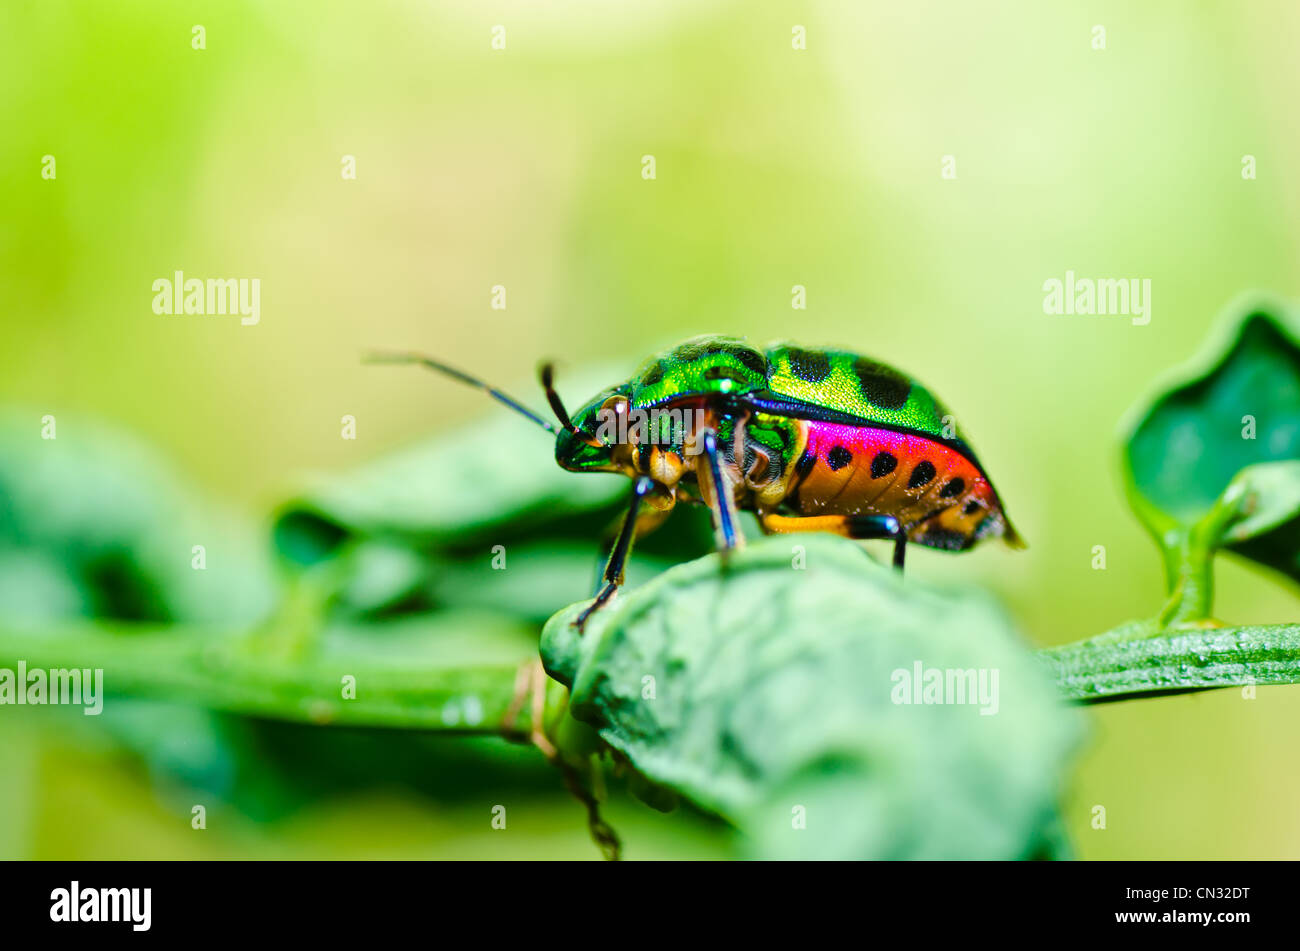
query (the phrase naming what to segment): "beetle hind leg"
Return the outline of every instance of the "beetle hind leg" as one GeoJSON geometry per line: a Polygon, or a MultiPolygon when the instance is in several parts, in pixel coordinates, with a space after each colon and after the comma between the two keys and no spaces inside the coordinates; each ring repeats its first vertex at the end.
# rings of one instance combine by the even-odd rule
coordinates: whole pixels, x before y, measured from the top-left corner
{"type": "Polygon", "coordinates": [[[621,843],[617,833],[601,816],[600,803],[603,796],[598,764],[591,760],[581,774],[574,763],[566,761],[546,734],[545,724],[547,677],[540,659],[536,658],[522,663],[516,675],[515,693],[500,726],[501,733],[507,740],[530,743],[543,754],[550,763],[560,770],[568,791],[585,807],[590,835],[606,859],[617,860],[621,857],[621,843]],[[527,734],[516,728],[516,722],[525,705],[530,703],[530,722],[527,734]]]}
{"type": "Polygon", "coordinates": [[[525,739],[521,731],[516,729],[516,722],[526,703],[530,704],[530,723],[526,740],[551,760],[555,759],[557,750],[546,735],[544,726],[547,677],[540,658],[533,658],[522,663],[516,673],[515,687],[511,702],[501,721],[501,730],[506,739],[525,739]]]}
{"type": "Polygon", "coordinates": [[[898,519],[891,515],[835,515],[799,517],[767,514],[760,516],[760,523],[765,531],[770,533],[829,532],[857,540],[889,539],[894,541],[893,565],[899,572],[903,571],[906,547],[908,539],[906,531],[898,519]]]}

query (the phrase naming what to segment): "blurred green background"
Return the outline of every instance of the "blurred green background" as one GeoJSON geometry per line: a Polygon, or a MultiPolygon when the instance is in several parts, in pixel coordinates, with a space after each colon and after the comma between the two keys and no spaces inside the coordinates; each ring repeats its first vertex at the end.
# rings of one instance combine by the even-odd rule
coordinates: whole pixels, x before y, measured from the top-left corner
{"type": "MultiPolygon", "coordinates": [[[[5,310],[0,399],[39,438],[41,416],[54,415],[62,434],[103,422],[152,444],[182,480],[256,534],[308,471],[342,471],[416,439],[496,412],[478,393],[414,371],[361,366],[368,348],[418,348],[507,384],[530,378],[540,357],[558,357],[562,382],[599,364],[625,376],[654,348],[702,331],[845,345],[902,367],[937,390],[959,415],[1031,548],[909,553],[909,572],[992,588],[1035,644],[1065,643],[1155,611],[1163,597],[1159,557],[1124,504],[1116,472],[1116,425],[1158,377],[1196,352],[1223,307],[1246,290],[1298,296],[1300,127],[1292,120],[1300,72],[1291,48],[1300,13],[1293,3],[932,4],[676,2],[331,3],[19,2],[0,7],[0,280],[5,310]],[[180,268],[190,276],[261,278],[261,321],[154,315],[151,282],[180,268]],[[1044,315],[1042,283],[1073,269],[1079,276],[1151,279],[1152,321],[1044,315]],[[340,439],[340,417],[356,416],[357,439],[340,439]],[[807,287],[807,310],[791,310],[794,284],[807,287]],[[807,50],[791,49],[793,25],[807,27],[807,50]],[[1256,156],[1258,179],[1242,180],[1242,156],[1256,156]],[[506,286],[506,309],[491,309],[493,285],[506,286]],[[1092,569],[1094,545],[1106,546],[1107,570],[1092,569]],[[206,50],[191,48],[193,25],[206,27],[206,50]],[[56,157],[57,178],[41,178],[42,156],[56,157]],[[645,154],[656,157],[656,180],[641,178],[645,154]],[[340,175],[345,155],[356,156],[356,180],[340,175]],[[940,176],[943,156],[955,156],[956,179],[940,176]],[[1093,26],[1104,25],[1106,49],[1093,50],[1093,26]],[[506,49],[490,45],[496,24],[505,25],[506,49]]],[[[10,708],[0,718],[0,857],[594,856],[579,807],[527,749],[427,738],[397,765],[370,734],[267,725],[191,711],[190,740],[146,758],[123,754],[122,734],[183,714],[142,707],[133,727],[10,708]],[[188,782],[227,791],[202,836],[188,828],[188,782]],[[505,790],[526,804],[507,836],[493,836],[481,804],[505,790]],[[257,756],[229,762],[210,754],[234,731],[257,756]]],[[[1300,691],[1278,686],[1099,707],[1063,807],[1074,848],[1082,858],[1279,858],[1299,856],[1300,691]],[[1106,807],[1107,829],[1091,828],[1093,806],[1106,807]]],[[[664,818],[620,798],[609,813],[636,857],[723,855],[719,829],[689,812],[664,818]]],[[[1238,623],[1295,621],[1295,591],[1225,558],[1215,613],[1238,623]]]]}

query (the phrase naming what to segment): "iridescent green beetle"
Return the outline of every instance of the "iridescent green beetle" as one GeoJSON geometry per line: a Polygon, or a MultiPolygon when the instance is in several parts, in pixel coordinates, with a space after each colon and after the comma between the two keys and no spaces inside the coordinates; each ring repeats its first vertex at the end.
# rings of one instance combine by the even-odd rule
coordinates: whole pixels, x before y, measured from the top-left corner
{"type": "Polygon", "coordinates": [[[577,625],[617,593],[634,539],[661,523],[679,499],[704,503],[712,511],[718,546],[725,550],[744,544],[736,523],[738,510],[753,511],[765,533],[828,531],[856,539],[893,539],[895,564],[901,569],[907,542],[952,551],[965,551],[984,538],[1001,537],[1013,547],[1023,547],[992,484],[966,440],[953,428],[951,415],[928,389],[892,368],[852,352],[779,344],[761,351],[736,338],[701,335],[649,359],[629,382],[605,390],[570,417],[553,386],[551,366],[542,367],[542,383],[559,425],[551,423],[492,386],[427,357],[408,353],[383,359],[420,363],[477,387],[556,434],[556,460],[563,468],[577,472],[620,472],[634,479],[630,503],[604,572],[603,585],[577,625]]]}

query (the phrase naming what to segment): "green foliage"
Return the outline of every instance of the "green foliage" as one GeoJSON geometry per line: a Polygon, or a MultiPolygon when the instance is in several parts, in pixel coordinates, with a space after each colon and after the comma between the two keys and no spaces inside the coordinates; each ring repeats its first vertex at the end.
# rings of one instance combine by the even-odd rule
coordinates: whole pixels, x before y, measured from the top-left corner
{"type": "Polygon", "coordinates": [[[1132,508],[1162,549],[1170,597],[1157,617],[1125,624],[1089,640],[1041,652],[1065,694],[1082,701],[1230,686],[1300,682],[1300,629],[1293,625],[1226,627],[1211,616],[1215,552],[1226,549],[1300,580],[1300,354],[1290,313],[1279,305],[1228,313],[1218,342],[1192,371],[1180,370],[1135,417],[1124,446],[1125,479],[1132,508]]]}
{"type": "Polygon", "coordinates": [[[1239,472],[1224,494],[1223,503],[1232,513],[1223,526],[1222,545],[1232,551],[1283,573],[1294,580],[1300,581],[1300,459],[1251,465],[1239,472]]]}
{"type": "Polygon", "coordinates": [[[1214,551],[1223,547],[1300,581],[1300,466],[1300,352],[1293,315],[1278,305],[1229,314],[1220,342],[1191,370],[1178,371],[1175,383],[1159,391],[1131,428],[1124,447],[1126,486],[1135,511],[1162,550],[1170,590],[1180,603],[1173,606],[1171,620],[1193,620],[1209,614],[1211,597],[1210,559],[1214,551]]]}
{"type": "Polygon", "coordinates": [[[1300,627],[1225,627],[1210,617],[1213,555],[1224,548],[1297,580],[1300,573],[1300,352],[1282,311],[1255,311],[1233,324],[1206,371],[1181,376],[1140,414],[1123,448],[1129,497],[1165,556],[1171,597],[1163,611],[1084,642],[1032,653],[984,594],[934,589],[875,564],[853,543],[832,537],[767,538],[725,558],[712,553],[707,512],[687,508],[637,548],[625,592],[579,633],[570,623],[585,602],[553,610],[589,592],[598,567],[596,544],[623,506],[625,480],[573,476],[554,467],[552,439],[505,412],[338,476],[316,480],[277,510],[270,559],[248,527],[202,505],[146,453],[116,434],[82,430],[37,447],[28,418],[0,428],[0,602],[0,666],[103,667],[112,697],[102,726],[113,742],[137,754],[163,786],[197,787],[253,816],[283,815],[312,797],[385,779],[443,792],[448,763],[463,775],[496,776],[503,732],[521,740],[534,725],[517,675],[540,651],[550,676],[542,725],[570,782],[589,807],[603,796],[603,762],[626,768],[630,791],[659,810],[684,802],[733,826],[741,855],[768,857],[1062,857],[1055,803],[1082,724],[1063,700],[1099,701],[1208,688],[1300,682],[1300,627]],[[912,689],[970,688],[969,671],[988,693],[974,702],[901,702],[912,689]],[[481,740],[452,754],[434,738],[470,734],[481,740]],[[206,542],[210,560],[203,572],[191,567],[191,545],[206,542]]]}
{"type": "MultiPolygon", "coordinates": [[[[1048,840],[1049,813],[1033,806],[1051,798],[1046,788],[1014,785],[1035,758],[1041,775],[1054,774],[1069,735],[1057,710],[1029,699],[1013,719],[1025,733],[1013,737],[962,719],[963,708],[898,706],[871,689],[910,652],[942,670],[976,666],[968,650],[1007,651],[998,661],[1011,671],[1028,661],[1007,638],[1005,624],[972,601],[950,601],[842,556],[843,542],[808,539],[809,550],[827,559],[818,570],[791,571],[787,542],[767,541],[720,564],[715,556],[669,571],[615,610],[597,614],[581,639],[570,625],[579,604],[554,616],[543,637],[543,655],[550,673],[572,687],[571,710],[644,775],[729,818],[757,845],[755,853],[830,856],[1005,855],[1048,840]],[[784,808],[809,801],[835,816],[822,835],[790,835],[784,808]],[[1034,828],[1003,824],[993,803],[1012,803],[1042,823],[1034,828]],[[914,802],[926,802],[940,849],[909,823],[914,802]],[[984,811],[979,836],[954,820],[965,811],[984,811]],[[672,686],[648,700],[641,692],[646,676],[672,686]],[[949,758],[949,741],[961,744],[969,759],[949,758]],[[942,803],[931,799],[931,785],[947,790],[942,803]]],[[[1209,688],[1300,682],[1300,628],[1289,626],[1227,628],[1210,619],[1213,554],[1224,547],[1297,579],[1300,566],[1300,351],[1286,319],[1255,310],[1229,325],[1229,344],[1206,371],[1159,394],[1132,429],[1124,449],[1129,499],[1165,555],[1171,598],[1160,616],[1124,625],[1090,640],[1040,652],[1038,661],[1067,699],[1094,701],[1209,688]]]]}
{"type": "Polygon", "coordinates": [[[0,417],[0,603],[6,621],[46,622],[77,616],[149,621],[248,623],[264,616],[273,603],[274,588],[262,540],[252,528],[185,488],[153,452],[122,432],[81,419],[75,427],[62,421],[53,439],[40,438],[40,413],[9,411],[0,417]],[[206,567],[200,572],[193,569],[195,544],[203,544],[206,567]]]}
{"type": "Polygon", "coordinates": [[[1254,463],[1300,458],[1300,431],[1294,423],[1300,416],[1300,347],[1296,341],[1292,317],[1280,307],[1230,314],[1208,356],[1196,361],[1197,370],[1176,371],[1177,384],[1165,387],[1142,414],[1128,438],[1125,456],[1136,493],[1155,511],[1143,511],[1144,519],[1162,513],[1184,525],[1203,519],[1238,472],[1254,463]],[[1248,424],[1247,416],[1255,420],[1254,436],[1242,431],[1248,424]]]}
{"type": "MultiPolygon", "coordinates": [[[[504,409],[437,438],[417,443],[348,472],[310,479],[306,488],[279,509],[272,532],[276,550],[291,575],[331,565],[330,612],[355,619],[473,608],[542,624],[557,604],[588,594],[600,568],[600,540],[616,522],[626,491],[625,479],[611,475],[575,476],[555,466],[553,436],[504,409]]],[[[647,547],[629,571],[630,583],[640,583],[686,555],[709,550],[708,525],[688,518],[678,521],[647,547]]],[[[598,369],[565,388],[567,393],[587,395],[615,371],[598,369]]]]}
{"type": "Polygon", "coordinates": [[[103,669],[106,688],[114,696],[140,696],[198,703],[210,709],[308,723],[477,732],[496,732],[511,700],[514,672],[530,655],[529,629],[492,618],[451,613],[444,616],[356,628],[330,626],[320,631],[310,653],[287,652],[266,632],[241,633],[193,627],[92,624],[54,625],[35,632],[18,628],[0,630],[0,666],[12,669],[22,660],[29,668],[84,667],[103,669]],[[344,697],[345,676],[356,682],[355,699],[344,697]],[[476,631],[476,638],[464,639],[464,630],[476,631]]]}
{"type": "MultiPolygon", "coordinates": [[[[466,794],[449,789],[445,775],[502,777],[495,764],[507,759],[506,781],[552,792],[555,776],[541,763],[518,767],[528,749],[498,740],[518,667],[535,654],[537,631],[554,606],[541,606],[545,594],[576,598],[590,588],[596,553],[553,562],[518,528],[510,537],[511,571],[493,572],[484,545],[469,553],[450,545],[434,548],[425,536],[370,534],[366,525],[344,532],[321,519],[317,536],[333,539],[302,560],[280,551],[280,585],[265,534],[186,488],[160,459],[123,433],[60,417],[56,440],[40,440],[40,414],[14,412],[0,425],[0,666],[103,668],[108,697],[102,716],[66,718],[67,727],[136,757],[162,791],[191,787],[207,801],[230,803],[248,816],[271,818],[343,790],[399,782],[442,798],[466,794]],[[431,735],[488,734],[480,745],[434,743],[431,735]],[[356,700],[342,698],[343,676],[356,679],[356,700]],[[203,570],[194,568],[192,546],[207,549],[203,570]]],[[[548,472],[546,435],[529,430],[524,447],[539,449],[537,465],[548,472]]],[[[582,509],[593,486],[574,480],[566,510],[582,509]]],[[[452,495],[468,496],[474,473],[464,468],[452,495]]],[[[597,511],[586,530],[596,534],[609,513],[597,511]]],[[[439,472],[422,472],[418,482],[439,487],[439,472]]],[[[446,451],[460,453],[464,444],[450,439],[446,451]]],[[[521,730],[529,725],[527,709],[517,719],[521,730]]]]}
{"type": "Polygon", "coordinates": [[[554,438],[523,419],[502,411],[438,439],[417,443],[342,476],[315,479],[306,491],[282,511],[276,529],[276,543],[289,555],[304,560],[327,554],[348,536],[387,537],[434,546],[467,546],[486,539],[506,541],[574,520],[575,516],[607,510],[612,501],[623,494],[622,481],[614,477],[577,479],[555,466],[553,456],[554,438]]]}
{"type": "Polygon", "coordinates": [[[715,554],[671,569],[609,610],[596,613],[580,638],[572,626],[574,607],[554,616],[543,635],[542,650],[547,669],[572,688],[571,713],[598,728],[602,737],[644,776],[729,819],[741,830],[749,854],[768,857],[867,858],[1020,858],[1046,853],[1062,768],[1081,728],[999,610],[980,593],[931,590],[873,562],[853,543],[833,537],[765,538],[723,561],[715,554]],[[907,702],[917,664],[923,671],[985,677],[986,701],[935,703],[907,702]]]}
{"type": "MultiPolygon", "coordinates": [[[[347,790],[402,784],[442,800],[481,799],[493,782],[540,796],[564,796],[553,769],[525,745],[500,741],[520,668],[535,657],[539,629],[556,605],[589,592],[598,568],[599,538],[615,515],[624,485],[616,478],[571,478],[554,467],[550,436],[505,414],[381,459],[359,471],[313,480],[311,488],[280,508],[270,547],[253,527],[185,489],[161,461],[121,433],[61,422],[57,440],[39,440],[38,415],[28,411],[0,428],[0,666],[101,667],[109,695],[103,716],[62,720],[82,737],[97,737],[136,757],[164,793],[183,786],[252,817],[271,818],[347,790]],[[190,548],[205,541],[208,564],[195,571],[190,548]],[[504,544],[507,570],[493,570],[494,544],[504,544]],[[356,681],[356,699],[342,697],[343,677],[356,681]]],[[[702,550],[709,542],[708,526],[688,517],[658,540],[660,553],[702,550]]],[[[669,561],[650,547],[628,574],[633,585],[649,579],[669,561]]],[[[527,704],[513,720],[517,740],[531,725],[527,704]]]]}

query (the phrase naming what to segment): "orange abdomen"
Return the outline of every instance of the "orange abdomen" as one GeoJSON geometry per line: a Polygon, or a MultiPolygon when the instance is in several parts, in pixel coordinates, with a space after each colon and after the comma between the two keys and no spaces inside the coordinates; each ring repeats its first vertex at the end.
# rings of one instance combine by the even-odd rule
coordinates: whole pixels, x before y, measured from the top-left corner
{"type": "Polygon", "coordinates": [[[914,543],[959,551],[988,536],[1006,534],[1012,544],[1018,541],[1010,531],[995,491],[976,463],[956,449],[925,436],[883,428],[805,420],[806,442],[787,504],[801,516],[883,514],[897,516],[914,543]]]}

